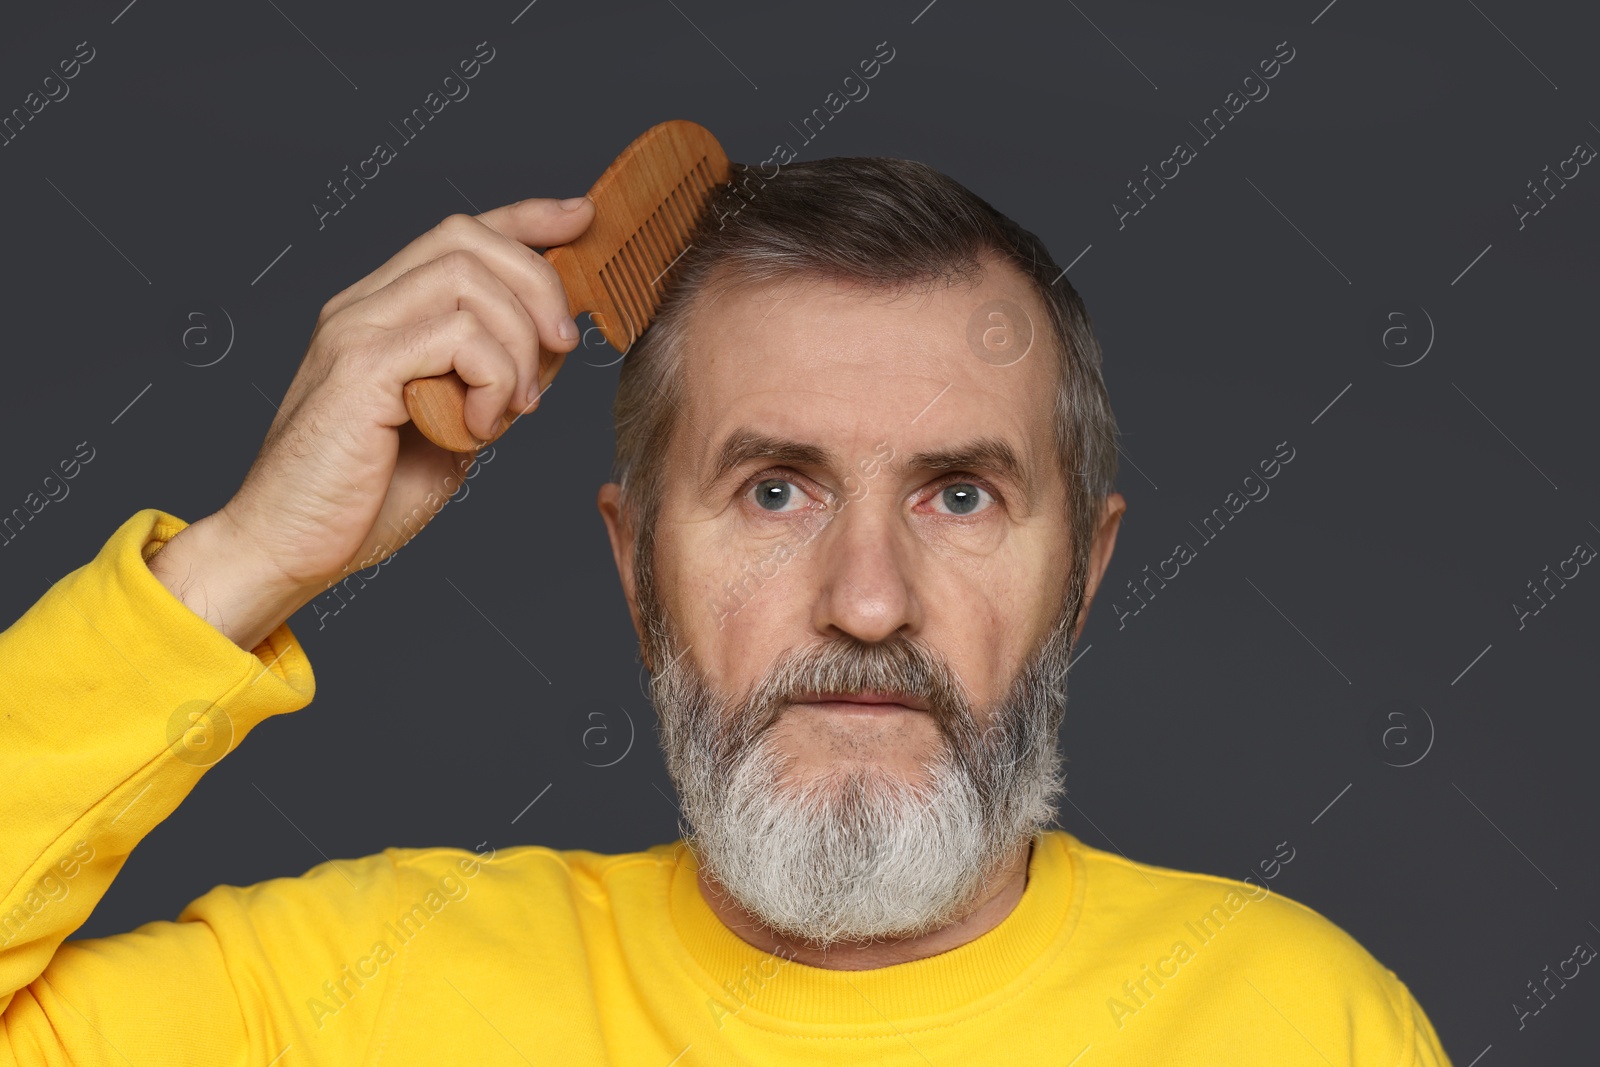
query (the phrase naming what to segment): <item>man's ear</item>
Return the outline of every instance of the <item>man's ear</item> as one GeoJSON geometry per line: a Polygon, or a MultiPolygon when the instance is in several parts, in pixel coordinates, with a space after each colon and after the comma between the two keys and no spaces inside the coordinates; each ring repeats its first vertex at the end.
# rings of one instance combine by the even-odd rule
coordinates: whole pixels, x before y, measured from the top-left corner
{"type": "Polygon", "coordinates": [[[619,483],[609,482],[600,487],[597,501],[598,507],[606,526],[614,557],[633,625],[643,647],[644,635],[638,608],[632,560],[635,543],[634,531],[628,529],[623,520],[620,497],[621,489],[619,483]]]}
{"type": "Polygon", "coordinates": [[[1085,592],[1074,634],[1074,644],[1081,635],[1095,593],[1111,558],[1122,517],[1126,510],[1126,501],[1120,493],[1113,492],[1105,498],[1102,508],[1101,519],[1090,548],[1088,572],[1086,578],[1085,592]]]}

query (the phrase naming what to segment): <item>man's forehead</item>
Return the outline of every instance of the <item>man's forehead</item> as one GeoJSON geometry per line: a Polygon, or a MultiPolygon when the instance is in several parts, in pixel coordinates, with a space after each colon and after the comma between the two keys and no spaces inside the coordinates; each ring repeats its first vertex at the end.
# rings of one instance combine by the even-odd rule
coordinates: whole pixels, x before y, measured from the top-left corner
{"type": "Polygon", "coordinates": [[[824,279],[801,278],[736,288],[702,304],[687,326],[683,355],[685,431],[673,436],[696,482],[714,479],[740,453],[811,448],[809,461],[819,466],[831,459],[851,462],[887,443],[896,454],[931,459],[934,466],[964,451],[1038,477],[1040,464],[1050,462],[1058,356],[1046,340],[1045,309],[1026,278],[1012,268],[986,270],[981,282],[914,286],[893,290],[824,279]],[[999,301],[1019,310],[1038,326],[1028,355],[1003,365],[973,350],[973,320],[999,301]]]}

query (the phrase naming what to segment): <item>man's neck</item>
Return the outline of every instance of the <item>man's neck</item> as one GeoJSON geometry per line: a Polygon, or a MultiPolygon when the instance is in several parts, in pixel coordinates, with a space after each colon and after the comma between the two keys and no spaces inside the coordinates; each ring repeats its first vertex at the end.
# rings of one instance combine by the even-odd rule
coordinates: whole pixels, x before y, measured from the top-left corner
{"type": "Polygon", "coordinates": [[[870,942],[843,942],[821,949],[811,943],[779,933],[760,921],[700,870],[697,877],[701,895],[724,925],[746,942],[759,949],[816,967],[843,970],[865,970],[921,959],[954,949],[993,929],[1010,914],[1020,900],[1026,886],[1032,850],[1031,842],[1012,856],[973,905],[956,920],[932,932],[908,938],[870,942]]]}

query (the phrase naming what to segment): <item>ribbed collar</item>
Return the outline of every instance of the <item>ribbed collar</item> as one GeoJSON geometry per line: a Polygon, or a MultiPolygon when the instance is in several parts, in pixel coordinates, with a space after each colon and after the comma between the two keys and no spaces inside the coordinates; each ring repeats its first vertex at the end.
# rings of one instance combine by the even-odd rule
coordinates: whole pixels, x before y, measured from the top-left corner
{"type": "Polygon", "coordinates": [[[721,922],[699,890],[695,854],[681,841],[671,846],[663,874],[671,919],[682,951],[677,953],[695,981],[745,1022],[784,1028],[783,1021],[811,1026],[835,1024],[842,1028],[889,1027],[892,1022],[968,1008],[979,1011],[1014,994],[1054,961],[1076,928],[1084,893],[1082,864],[1070,847],[1074,839],[1062,830],[1049,830],[1037,836],[1030,860],[1027,884],[1017,905],[996,927],[964,945],[924,959],[869,970],[843,971],[780,960],[748,944],[721,922]]]}

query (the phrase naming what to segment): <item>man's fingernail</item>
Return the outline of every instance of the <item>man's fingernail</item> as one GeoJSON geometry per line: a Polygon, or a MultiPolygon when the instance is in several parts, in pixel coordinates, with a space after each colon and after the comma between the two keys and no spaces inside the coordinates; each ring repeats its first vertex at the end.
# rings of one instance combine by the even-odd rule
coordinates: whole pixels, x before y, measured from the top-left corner
{"type": "Polygon", "coordinates": [[[579,196],[561,200],[559,203],[564,210],[570,211],[578,209],[588,200],[587,196],[579,196]]]}
{"type": "Polygon", "coordinates": [[[561,321],[558,325],[558,334],[562,339],[571,340],[578,336],[577,326],[574,320],[569,316],[561,321]]]}
{"type": "Polygon", "coordinates": [[[542,391],[536,379],[530,386],[528,391],[526,404],[528,410],[532,410],[538,404],[542,391]]]}

